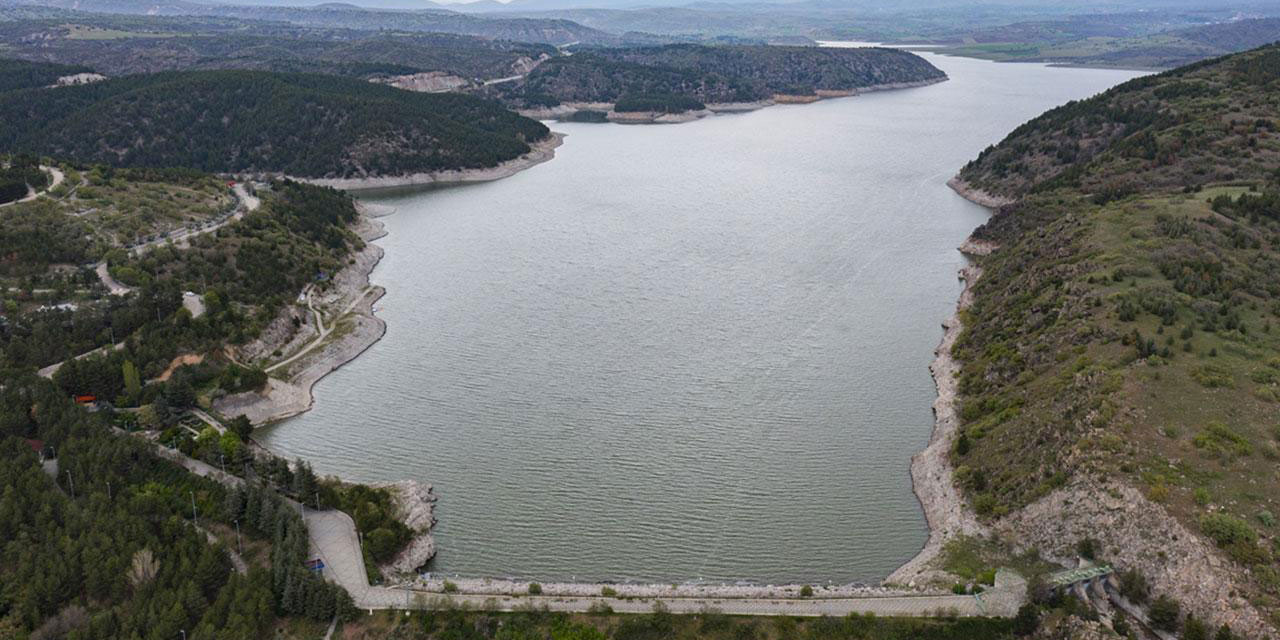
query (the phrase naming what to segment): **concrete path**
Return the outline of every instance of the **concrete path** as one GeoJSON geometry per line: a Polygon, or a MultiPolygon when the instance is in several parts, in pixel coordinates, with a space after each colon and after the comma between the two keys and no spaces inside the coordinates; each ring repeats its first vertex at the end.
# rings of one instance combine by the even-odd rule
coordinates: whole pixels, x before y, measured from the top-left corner
{"type": "MultiPolygon", "coordinates": [[[[71,358],[71,360],[79,360],[97,354],[120,350],[124,348],[125,344],[123,341],[112,345],[106,345],[71,358]]],[[[38,375],[50,380],[65,361],[62,361],[38,370],[38,375]]]]}
{"type": "Polygon", "coordinates": [[[127,294],[133,290],[112,277],[110,273],[106,262],[99,262],[95,267],[95,271],[103,285],[106,287],[111,295],[120,296],[127,294]]]}

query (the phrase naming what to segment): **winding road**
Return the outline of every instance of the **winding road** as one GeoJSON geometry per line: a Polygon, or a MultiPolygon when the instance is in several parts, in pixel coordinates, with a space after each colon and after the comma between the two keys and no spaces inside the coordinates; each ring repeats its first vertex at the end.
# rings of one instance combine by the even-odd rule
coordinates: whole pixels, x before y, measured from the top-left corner
{"type": "Polygon", "coordinates": [[[38,168],[51,174],[53,178],[52,182],[44,190],[38,191],[33,190],[28,186],[29,191],[28,195],[20,199],[0,204],[0,208],[6,207],[16,204],[33,200],[60,185],[65,179],[65,175],[61,170],[54,167],[42,165],[38,168]]]}
{"type": "MultiPolygon", "coordinates": [[[[239,202],[236,211],[229,217],[205,228],[197,228],[166,235],[151,241],[128,247],[129,251],[139,255],[154,247],[171,242],[175,244],[183,244],[194,237],[213,232],[229,224],[239,220],[247,213],[256,210],[261,204],[260,198],[249,193],[242,183],[238,183],[232,188],[239,202]]],[[[106,262],[99,262],[95,267],[95,271],[103,285],[107,288],[111,295],[121,296],[129,294],[132,289],[112,277],[106,262]]]]}

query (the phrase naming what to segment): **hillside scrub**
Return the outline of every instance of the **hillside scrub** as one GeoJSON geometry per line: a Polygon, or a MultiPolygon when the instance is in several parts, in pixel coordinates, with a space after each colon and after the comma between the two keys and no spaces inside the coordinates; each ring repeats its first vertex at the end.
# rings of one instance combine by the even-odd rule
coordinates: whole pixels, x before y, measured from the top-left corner
{"type": "MultiPolygon", "coordinates": [[[[993,519],[1013,513],[1075,482],[1131,484],[1248,571],[1234,571],[1233,583],[1261,612],[1280,615],[1280,572],[1274,531],[1259,532],[1248,523],[1280,494],[1280,444],[1273,436],[1280,377],[1280,213],[1273,208],[1280,190],[1280,138],[1272,125],[1280,86],[1280,48],[1271,47],[1128,82],[1094,98],[1051,111],[1024,125],[961,172],[970,185],[1021,198],[996,214],[973,234],[1001,248],[980,260],[983,271],[953,354],[961,364],[960,399],[966,447],[953,450],[956,478],[981,517],[993,519]]],[[[1142,545],[1147,541],[1129,540],[1110,544],[1142,545]]]]}

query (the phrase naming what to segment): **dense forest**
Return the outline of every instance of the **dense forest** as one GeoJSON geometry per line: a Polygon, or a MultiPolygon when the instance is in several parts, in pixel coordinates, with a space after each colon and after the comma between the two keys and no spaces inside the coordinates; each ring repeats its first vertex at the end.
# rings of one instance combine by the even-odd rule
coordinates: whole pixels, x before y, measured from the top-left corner
{"type": "MultiPolygon", "coordinates": [[[[972,186],[1015,199],[974,234],[1000,248],[977,260],[983,271],[953,354],[962,365],[959,381],[963,427],[953,453],[955,476],[981,518],[1012,523],[1044,512],[1046,501],[1068,500],[1068,516],[1126,485],[1140,492],[1109,527],[1095,523],[1039,543],[1059,547],[1088,543],[1100,557],[1145,574],[1155,591],[1171,596],[1201,619],[1234,617],[1257,637],[1280,621],[1280,540],[1273,497],[1280,495],[1280,433],[1275,418],[1280,391],[1280,146],[1276,117],[1280,89],[1280,47],[1272,46],[1128,82],[1094,98],[1065,105],[1027,123],[966,167],[960,176],[972,186]],[[1208,564],[1195,564],[1176,532],[1127,530],[1121,523],[1138,521],[1147,506],[1172,515],[1221,553],[1216,580],[1180,580],[1181,572],[1212,572],[1208,564]]],[[[1027,523],[1009,525],[1026,542],[1041,530],[1027,523]]],[[[1170,629],[1186,622],[1174,615],[1170,629]]]]}
{"type": "Polygon", "coordinates": [[[107,639],[111,638],[168,639],[184,634],[191,638],[258,638],[266,636],[279,616],[297,616],[322,621],[352,612],[349,596],[306,569],[306,531],[298,513],[271,489],[257,487],[231,492],[155,455],[144,442],[112,434],[101,414],[89,414],[44,380],[8,372],[0,398],[0,480],[5,489],[0,498],[0,633],[6,637],[107,639]],[[237,570],[231,559],[234,526],[242,533],[243,567],[237,570]],[[53,455],[56,462],[39,463],[53,455]]]}
{"type": "MultiPolygon", "coordinates": [[[[243,22],[232,32],[225,23],[196,18],[184,19],[153,16],[107,16],[72,14],[67,19],[19,20],[0,23],[0,48],[12,57],[93,66],[93,70],[110,76],[180,70],[239,69],[290,72],[309,72],[361,77],[440,71],[471,79],[501,78],[518,73],[521,64],[556,53],[555,47],[449,34],[401,32],[393,33],[332,29],[321,30],[270,23],[243,22]]],[[[19,87],[6,80],[13,62],[0,63],[0,90],[19,87]]],[[[52,80],[20,86],[47,86],[52,80]]]]}
{"type": "Polygon", "coordinates": [[[17,90],[0,95],[0,120],[25,124],[0,130],[0,148],[62,157],[85,163],[99,162],[128,167],[186,167],[215,172],[277,172],[306,177],[363,177],[493,166],[528,152],[528,144],[549,135],[546,126],[512,113],[493,102],[464,95],[412,93],[357,80],[332,76],[241,71],[202,71],[134,75],[75,87],[17,90]]]}
{"type": "Polygon", "coordinates": [[[38,159],[32,156],[24,154],[19,154],[6,158],[0,158],[0,203],[10,202],[24,197],[34,190],[38,191],[47,186],[49,179],[48,175],[40,168],[38,159]]]}
{"type": "Polygon", "coordinates": [[[0,58],[0,93],[17,89],[52,86],[60,77],[74,74],[92,71],[88,67],[81,65],[71,65],[8,59],[0,58]]]}
{"type": "Polygon", "coordinates": [[[679,95],[701,103],[746,102],[767,99],[777,94],[811,95],[820,90],[848,91],[880,84],[934,81],[944,79],[945,75],[922,58],[907,51],[880,48],[850,49],[809,47],[669,45],[660,47],[597,49],[547,61],[531,72],[523,82],[493,87],[493,93],[516,107],[551,106],[565,102],[612,102],[629,95],[679,95]]]}

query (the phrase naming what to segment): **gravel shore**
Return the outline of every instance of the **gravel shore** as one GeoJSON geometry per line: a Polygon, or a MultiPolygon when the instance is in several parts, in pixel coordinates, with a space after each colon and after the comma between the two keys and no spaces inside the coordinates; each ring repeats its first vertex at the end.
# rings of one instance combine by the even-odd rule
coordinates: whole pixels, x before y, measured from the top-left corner
{"type": "Polygon", "coordinates": [[[552,132],[548,138],[530,145],[531,150],[523,156],[489,168],[452,170],[401,175],[364,178],[343,178],[327,179],[293,178],[297,180],[344,190],[374,190],[410,186],[460,184],[492,181],[505,178],[553,158],[555,154],[555,149],[563,143],[564,134],[552,132]]]}
{"type": "Polygon", "coordinates": [[[565,103],[554,107],[520,110],[520,115],[541,120],[563,120],[582,110],[604,112],[608,121],[623,124],[677,124],[701,119],[708,116],[725,113],[743,113],[781,104],[805,104],[833,98],[854,96],[865,93],[912,88],[926,86],[949,80],[945,77],[918,82],[888,83],[847,90],[817,90],[813,95],[798,95],[778,94],[769,99],[748,102],[708,103],[704,109],[672,114],[656,112],[618,112],[614,110],[614,104],[606,102],[576,103],[565,103]]]}
{"type": "MultiPolygon", "coordinates": [[[[973,302],[972,288],[983,272],[977,264],[968,264],[960,270],[959,277],[964,283],[954,314],[943,322],[944,334],[929,368],[939,393],[933,404],[935,426],[930,441],[924,450],[913,456],[911,467],[913,490],[920,502],[931,531],[923,549],[886,579],[885,584],[917,586],[942,577],[934,562],[947,542],[957,536],[985,535],[988,531],[974,516],[954,483],[949,454],[960,426],[957,402],[959,365],[952,356],[952,349],[964,327],[959,314],[973,302]]],[[[982,206],[997,207],[996,200],[984,193],[971,188],[957,177],[947,182],[959,195],[982,206]]],[[[966,256],[986,256],[997,248],[994,243],[970,237],[957,249],[966,256]]]]}

